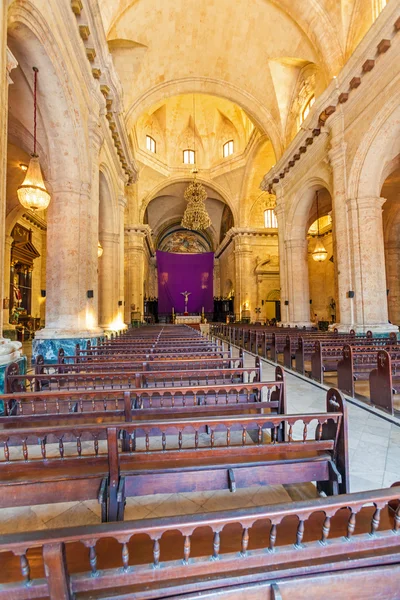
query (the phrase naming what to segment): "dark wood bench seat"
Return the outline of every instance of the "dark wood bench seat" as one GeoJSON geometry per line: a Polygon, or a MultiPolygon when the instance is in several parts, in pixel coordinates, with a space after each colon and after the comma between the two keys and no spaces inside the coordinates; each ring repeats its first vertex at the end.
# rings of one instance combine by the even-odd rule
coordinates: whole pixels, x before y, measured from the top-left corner
{"type": "Polygon", "coordinates": [[[4,535],[0,541],[0,598],[6,600],[50,597],[65,600],[76,598],[193,598],[204,592],[208,598],[217,593],[220,598],[263,600],[322,598],[332,600],[339,598],[359,598],[361,588],[363,600],[396,599],[400,583],[400,539],[399,486],[388,489],[260,507],[200,514],[50,530],[4,535]]]}
{"type": "Polygon", "coordinates": [[[337,390],[330,390],[327,395],[327,413],[286,415],[256,414],[139,421],[127,423],[56,426],[0,430],[0,443],[3,447],[3,458],[0,462],[0,507],[69,501],[82,498],[82,477],[89,476],[92,498],[101,498],[103,518],[107,509],[108,520],[122,520],[125,496],[182,491],[225,489],[231,490],[253,484],[290,483],[317,481],[320,489],[329,494],[348,491],[347,427],[345,404],[337,390]],[[302,433],[298,441],[293,432],[295,425],[301,423],[302,433]],[[102,479],[95,495],[93,480],[98,484],[102,479]],[[106,494],[103,480],[107,476],[106,494]],[[309,426],[317,424],[315,432],[309,426]],[[105,436],[108,442],[99,442],[105,436]],[[51,453],[46,452],[51,443],[51,453]]]}
{"type": "Polygon", "coordinates": [[[384,350],[380,350],[377,352],[375,365],[369,374],[370,398],[371,403],[380,408],[392,414],[400,413],[400,356],[384,350]]]}

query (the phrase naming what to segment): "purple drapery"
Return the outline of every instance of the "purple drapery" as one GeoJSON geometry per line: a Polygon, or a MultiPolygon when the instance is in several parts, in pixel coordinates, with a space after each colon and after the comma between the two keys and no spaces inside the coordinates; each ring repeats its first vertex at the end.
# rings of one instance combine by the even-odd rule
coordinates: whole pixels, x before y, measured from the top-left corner
{"type": "Polygon", "coordinates": [[[188,299],[188,313],[200,313],[203,307],[205,312],[213,312],[213,275],[214,253],[184,254],[179,254],[157,251],[158,287],[158,313],[171,313],[173,307],[176,313],[184,313],[184,296],[180,293],[186,291],[191,293],[188,299]]]}

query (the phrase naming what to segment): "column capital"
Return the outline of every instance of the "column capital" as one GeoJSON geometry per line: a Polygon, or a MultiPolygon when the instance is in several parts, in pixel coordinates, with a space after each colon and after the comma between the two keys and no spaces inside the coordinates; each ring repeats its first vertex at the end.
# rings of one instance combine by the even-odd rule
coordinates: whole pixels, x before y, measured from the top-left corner
{"type": "Polygon", "coordinates": [[[118,203],[120,207],[121,208],[125,210],[126,206],[127,208],[127,204],[128,204],[126,199],[125,196],[121,195],[119,196],[118,197],[118,203]]]}
{"type": "Polygon", "coordinates": [[[101,245],[102,244],[115,244],[119,242],[119,235],[118,233],[110,232],[100,232],[99,236],[101,245]]]}
{"type": "Polygon", "coordinates": [[[294,249],[298,248],[303,249],[307,248],[308,242],[307,238],[296,238],[298,239],[293,239],[285,240],[285,244],[288,249],[294,249]]]}
{"type": "Polygon", "coordinates": [[[386,198],[380,197],[360,197],[356,199],[358,210],[382,210],[383,205],[386,201],[386,198]]]}
{"type": "Polygon", "coordinates": [[[16,58],[14,56],[9,48],[7,47],[6,67],[8,84],[13,84],[13,81],[10,76],[11,71],[18,66],[18,62],[16,58]]]}

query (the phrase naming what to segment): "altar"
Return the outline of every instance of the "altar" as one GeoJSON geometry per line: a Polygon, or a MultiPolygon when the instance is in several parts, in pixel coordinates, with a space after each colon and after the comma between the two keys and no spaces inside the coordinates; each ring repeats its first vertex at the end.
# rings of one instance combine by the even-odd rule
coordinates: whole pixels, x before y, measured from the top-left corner
{"type": "Polygon", "coordinates": [[[200,324],[201,322],[201,316],[199,315],[177,315],[175,318],[175,323],[178,324],[200,324]]]}

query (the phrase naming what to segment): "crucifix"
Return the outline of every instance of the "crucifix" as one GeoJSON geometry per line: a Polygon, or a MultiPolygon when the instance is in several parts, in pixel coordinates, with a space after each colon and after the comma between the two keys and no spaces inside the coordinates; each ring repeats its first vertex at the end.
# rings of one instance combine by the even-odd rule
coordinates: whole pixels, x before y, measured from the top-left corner
{"type": "Polygon", "coordinates": [[[184,297],[185,306],[184,311],[186,314],[188,311],[188,299],[191,292],[185,291],[186,292],[181,292],[181,296],[182,294],[184,297]]]}

